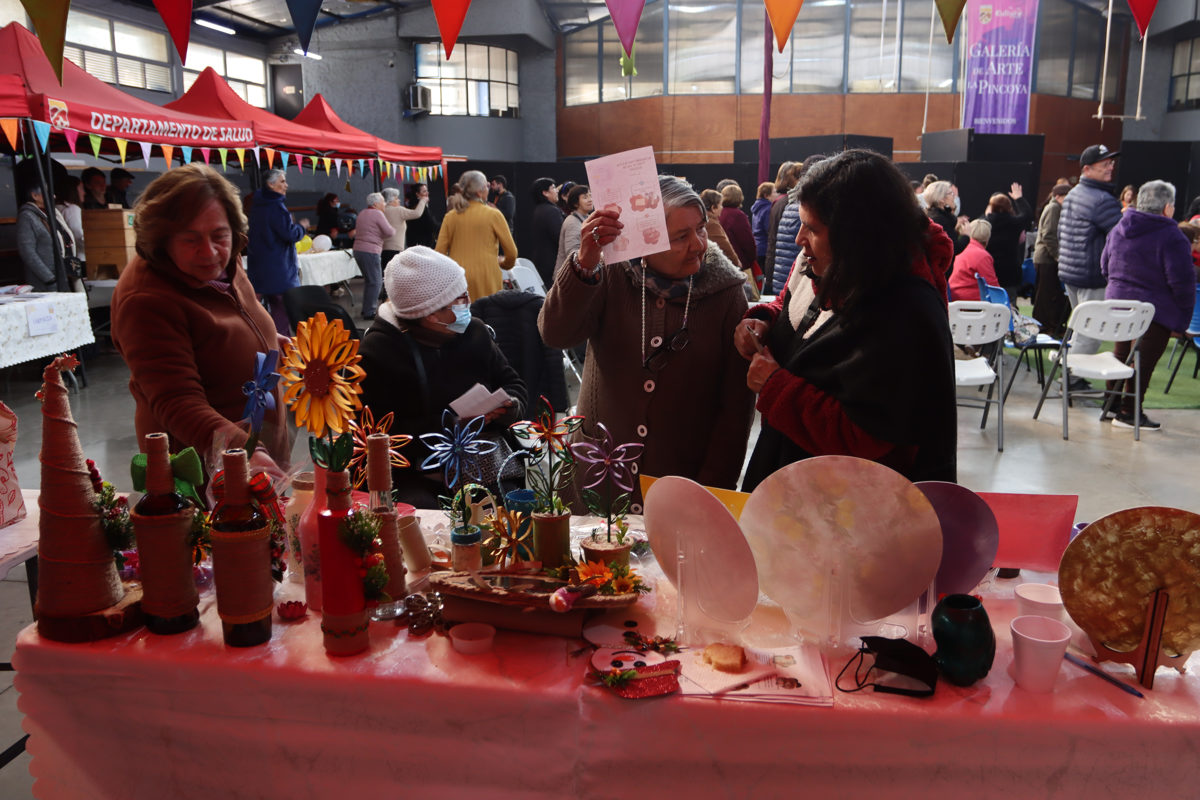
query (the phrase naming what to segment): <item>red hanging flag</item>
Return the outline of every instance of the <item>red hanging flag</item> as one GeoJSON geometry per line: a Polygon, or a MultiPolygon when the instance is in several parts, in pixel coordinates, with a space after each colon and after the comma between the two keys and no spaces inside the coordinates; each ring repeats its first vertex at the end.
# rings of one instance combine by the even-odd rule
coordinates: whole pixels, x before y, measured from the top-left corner
{"type": "Polygon", "coordinates": [[[1144,39],[1151,18],[1156,8],[1158,0],[1128,0],[1129,6],[1142,38],[1144,39]]]}
{"type": "Polygon", "coordinates": [[[432,4],[444,47],[447,60],[449,59],[462,27],[471,0],[432,0],[432,4]]]}
{"type": "Polygon", "coordinates": [[[193,0],[154,0],[154,4],[165,24],[182,62],[186,62],[190,31],[193,0]]]}

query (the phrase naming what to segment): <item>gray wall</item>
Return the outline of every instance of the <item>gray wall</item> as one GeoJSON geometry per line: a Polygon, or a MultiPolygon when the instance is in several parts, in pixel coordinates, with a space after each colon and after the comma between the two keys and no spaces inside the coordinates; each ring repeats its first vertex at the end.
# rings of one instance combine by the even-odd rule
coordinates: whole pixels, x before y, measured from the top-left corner
{"type": "MultiPolygon", "coordinates": [[[[1168,111],[1173,54],[1176,42],[1196,35],[1195,29],[1186,34],[1179,28],[1184,25],[1194,26],[1196,20],[1200,20],[1200,3],[1195,0],[1176,0],[1170,3],[1160,3],[1147,31],[1145,76],[1142,82],[1142,114],[1146,119],[1139,121],[1131,119],[1124,122],[1123,138],[1133,140],[1191,141],[1200,140],[1200,110],[1168,111]]],[[[1126,83],[1125,113],[1131,116],[1136,113],[1142,42],[1138,41],[1135,29],[1129,57],[1129,70],[1126,83]]]]}
{"type": "Polygon", "coordinates": [[[441,147],[445,153],[483,160],[516,161],[556,161],[556,89],[554,35],[535,0],[510,0],[471,5],[459,40],[503,46],[518,53],[521,117],[517,119],[426,115],[406,119],[403,114],[403,92],[415,79],[415,41],[437,41],[439,37],[431,7],[407,13],[385,13],[354,21],[320,27],[313,37],[312,50],[322,55],[322,61],[302,59],[305,101],[320,92],[346,121],[382,137],[407,144],[441,147]]]}

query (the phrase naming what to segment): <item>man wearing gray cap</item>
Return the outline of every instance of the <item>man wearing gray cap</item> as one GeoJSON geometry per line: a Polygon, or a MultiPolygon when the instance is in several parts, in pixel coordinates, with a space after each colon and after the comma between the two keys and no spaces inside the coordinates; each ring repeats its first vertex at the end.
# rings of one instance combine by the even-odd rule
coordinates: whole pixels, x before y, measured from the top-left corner
{"type": "MultiPolygon", "coordinates": [[[[1120,154],[1100,144],[1087,147],[1081,155],[1081,177],[1079,182],[1068,194],[1063,202],[1058,231],[1059,239],[1059,276],[1065,287],[1072,308],[1084,301],[1104,299],[1106,282],[1101,272],[1100,258],[1109,232],[1121,218],[1121,205],[1114,197],[1112,181],[1116,157],[1120,154]]],[[[1100,341],[1074,333],[1071,345],[1073,353],[1094,355],[1098,350],[1100,341]]]]}

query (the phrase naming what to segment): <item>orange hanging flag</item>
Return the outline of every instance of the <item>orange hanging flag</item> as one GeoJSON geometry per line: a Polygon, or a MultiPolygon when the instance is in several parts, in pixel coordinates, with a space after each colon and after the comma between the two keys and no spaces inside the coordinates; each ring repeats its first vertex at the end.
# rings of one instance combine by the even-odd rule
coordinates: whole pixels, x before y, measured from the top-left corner
{"type": "Polygon", "coordinates": [[[0,119],[0,126],[7,140],[14,151],[18,151],[18,142],[19,120],[11,118],[0,119]]]}
{"type": "Polygon", "coordinates": [[[450,58],[465,19],[471,0],[431,0],[443,44],[447,60],[450,58]]]}
{"type": "Polygon", "coordinates": [[[160,145],[166,164],[167,170],[171,169],[172,165],[174,149],[173,145],[162,144],[160,145]]]}
{"type": "Polygon", "coordinates": [[[273,168],[273,164],[275,155],[275,150],[270,148],[262,148],[266,155],[268,163],[268,168],[273,168]]]}
{"type": "Polygon", "coordinates": [[[953,42],[954,34],[967,0],[936,0],[936,8],[942,20],[948,44],[953,42]]]}
{"type": "Polygon", "coordinates": [[[765,0],[765,7],[774,32],[779,52],[782,52],[789,38],[799,12],[803,4],[803,0],[765,0]]]}
{"type": "Polygon", "coordinates": [[[42,49],[55,72],[60,84],[62,83],[62,71],[65,36],[70,0],[21,0],[22,5],[28,14],[42,49]]]}

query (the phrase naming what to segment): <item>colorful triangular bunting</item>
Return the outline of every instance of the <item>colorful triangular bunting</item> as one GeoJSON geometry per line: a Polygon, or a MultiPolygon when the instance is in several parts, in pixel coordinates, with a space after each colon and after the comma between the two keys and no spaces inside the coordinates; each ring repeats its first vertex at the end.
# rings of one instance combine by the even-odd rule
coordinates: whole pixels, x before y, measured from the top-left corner
{"type": "Polygon", "coordinates": [[[227,148],[218,148],[218,152],[220,159],[223,171],[227,171],[227,155],[228,151],[227,148]]]}
{"type": "Polygon", "coordinates": [[[37,120],[32,120],[32,122],[38,143],[42,151],[45,152],[47,148],[50,131],[50,123],[37,120]]]}
{"type": "Polygon", "coordinates": [[[127,140],[113,137],[120,155],[121,164],[124,164],[126,160],[127,140]]]}
{"type": "Polygon", "coordinates": [[[65,128],[62,132],[72,154],[76,154],[76,145],[79,134],[79,132],[73,129],[65,128]]]}
{"type": "Polygon", "coordinates": [[[89,141],[95,157],[99,157],[99,153],[103,137],[97,134],[89,134],[89,141]]]}
{"type": "Polygon", "coordinates": [[[193,4],[192,0],[154,0],[154,5],[166,24],[167,30],[179,54],[181,63],[186,63],[193,4]]]}
{"type": "Polygon", "coordinates": [[[192,162],[193,147],[189,146],[181,146],[181,160],[183,164],[188,164],[192,162]]]}
{"type": "Polygon", "coordinates": [[[144,162],[148,167],[151,158],[153,145],[152,143],[144,142],[138,142],[140,147],[144,162]]]}
{"type": "Polygon", "coordinates": [[[431,0],[447,60],[449,59],[456,42],[466,16],[471,0],[431,0]]]}
{"type": "Polygon", "coordinates": [[[173,156],[175,147],[172,145],[162,144],[160,147],[168,170],[172,168],[173,164],[173,156]]]}
{"type": "Polygon", "coordinates": [[[12,118],[0,119],[0,127],[14,152],[19,150],[19,120],[12,118]]]}

